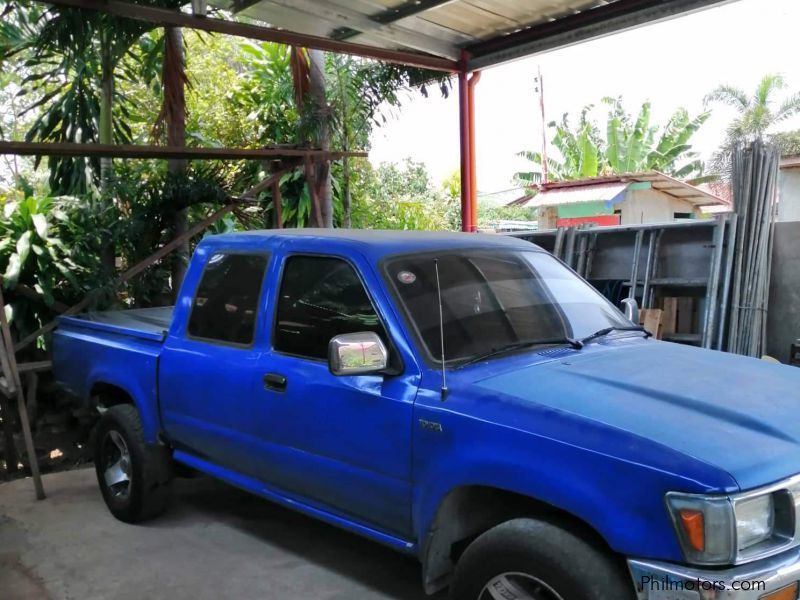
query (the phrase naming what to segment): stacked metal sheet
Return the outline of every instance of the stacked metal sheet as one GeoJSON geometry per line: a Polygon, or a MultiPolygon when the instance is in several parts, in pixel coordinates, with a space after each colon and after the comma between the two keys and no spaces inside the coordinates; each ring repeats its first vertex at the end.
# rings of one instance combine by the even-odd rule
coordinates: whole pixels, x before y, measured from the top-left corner
{"type": "Polygon", "coordinates": [[[731,308],[725,347],[728,351],[748,356],[761,356],[766,346],[766,332],[768,299],[774,229],[777,207],[777,183],[780,155],[778,147],[757,140],[750,145],[737,147],[733,154],[733,182],[734,210],[738,218],[731,296],[731,308]]]}

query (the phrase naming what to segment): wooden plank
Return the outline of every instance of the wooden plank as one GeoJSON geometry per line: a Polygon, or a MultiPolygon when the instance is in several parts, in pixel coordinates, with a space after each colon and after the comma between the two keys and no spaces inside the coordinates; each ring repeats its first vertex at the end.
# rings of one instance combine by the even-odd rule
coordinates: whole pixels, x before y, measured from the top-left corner
{"type": "Polygon", "coordinates": [[[657,339],[662,339],[663,332],[662,331],[662,317],[663,311],[660,309],[642,309],[640,312],[640,322],[648,332],[650,332],[657,339]]]}
{"type": "Polygon", "coordinates": [[[676,332],[677,325],[678,297],[663,297],[662,331],[665,336],[676,332]]]}
{"type": "Polygon", "coordinates": [[[20,374],[33,373],[37,372],[50,370],[52,367],[52,361],[37,361],[39,362],[23,363],[17,365],[18,371],[20,374]]]}
{"type": "MultiPolygon", "coordinates": [[[[18,414],[25,444],[29,467],[34,483],[35,493],[37,500],[43,500],[45,496],[29,422],[25,394],[17,366],[10,329],[4,310],[5,304],[0,285],[0,337],[2,337],[2,343],[0,350],[6,357],[4,364],[8,365],[9,370],[3,373],[8,380],[13,381],[16,391],[18,414]]],[[[3,418],[8,418],[10,414],[6,413],[3,418]]]]}
{"type": "Polygon", "coordinates": [[[677,305],[677,322],[676,333],[695,333],[694,318],[695,299],[688,297],[679,297],[677,305]]]}

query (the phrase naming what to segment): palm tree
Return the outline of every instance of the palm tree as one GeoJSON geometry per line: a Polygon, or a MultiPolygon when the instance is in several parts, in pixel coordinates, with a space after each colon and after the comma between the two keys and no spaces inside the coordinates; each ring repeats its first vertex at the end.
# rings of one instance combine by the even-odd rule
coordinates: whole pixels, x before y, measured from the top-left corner
{"type": "Polygon", "coordinates": [[[726,179],[730,178],[732,166],[731,161],[732,151],[736,144],[745,143],[764,138],[767,133],[777,125],[800,113],[800,92],[786,97],[779,105],[776,97],[788,86],[781,74],[767,74],[759,82],[752,97],[740,88],[728,85],[721,85],[705,97],[705,104],[719,103],[734,107],[739,114],[728,127],[725,141],[711,159],[711,169],[726,179]]]}
{"type": "Polygon", "coordinates": [[[774,126],[800,113],[800,93],[789,96],[780,105],[776,105],[776,95],[788,87],[782,75],[776,74],[767,74],[760,81],[752,97],[748,97],[747,93],[742,89],[727,85],[721,85],[704,98],[706,105],[717,102],[732,106],[740,113],[728,127],[728,141],[751,141],[762,138],[774,126]]]}

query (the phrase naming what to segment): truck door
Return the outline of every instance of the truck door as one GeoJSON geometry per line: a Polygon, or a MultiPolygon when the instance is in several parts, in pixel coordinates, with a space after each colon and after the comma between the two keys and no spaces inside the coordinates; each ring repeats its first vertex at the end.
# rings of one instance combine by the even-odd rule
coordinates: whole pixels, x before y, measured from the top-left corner
{"type": "Polygon", "coordinates": [[[394,340],[387,334],[386,320],[378,311],[360,273],[352,263],[342,257],[298,254],[285,258],[271,329],[271,352],[264,360],[264,388],[260,394],[267,407],[267,436],[275,445],[276,455],[263,463],[263,477],[283,488],[345,514],[401,535],[410,532],[411,478],[411,433],[413,404],[419,379],[417,368],[409,359],[404,365],[394,340]],[[327,356],[329,339],[339,334],[372,331],[381,336],[390,352],[392,373],[335,377],[328,369],[327,356]]]}
{"type": "Polygon", "coordinates": [[[264,304],[262,297],[269,256],[263,253],[245,253],[230,251],[206,251],[201,247],[194,256],[184,287],[195,288],[191,298],[183,297],[186,306],[176,306],[176,320],[165,342],[159,365],[159,399],[164,430],[175,447],[235,471],[251,474],[255,472],[254,456],[260,431],[254,416],[254,404],[262,393],[260,371],[263,352],[255,346],[256,325],[264,304]]]}

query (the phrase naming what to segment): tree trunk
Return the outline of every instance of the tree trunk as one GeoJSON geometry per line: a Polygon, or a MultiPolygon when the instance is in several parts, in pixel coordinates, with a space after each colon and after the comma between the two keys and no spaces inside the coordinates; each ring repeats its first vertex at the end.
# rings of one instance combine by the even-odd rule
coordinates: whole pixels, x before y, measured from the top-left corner
{"type": "MultiPolygon", "coordinates": [[[[165,67],[163,71],[165,78],[162,82],[165,104],[170,106],[164,111],[168,146],[185,146],[186,103],[185,92],[185,66],[182,41],[182,30],[177,27],[166,27],[165,32],[165,66],[168,62],[172,68],[165,67]]],[[[171,276],[173,296],[176,299],[186,272],[190,253],[190,245],[188,239],[175,250],[173,258],[171,276]]],[[[188,230],[188,208],[179,208],[174,211],[173,216],[174,237],[178,237],[188,230]]],[[[187,167],[187,161],[183,159],[171,159],[167,162],[170,174],[185,174],[187,167]]]]}
{"type": "MultiPolygon", "coordinates": [[[[342,159],[342,174],[343,178],[342,189],[342,228],[351,228],[351,198],[349,157],[346,154],[342,159]]],[[[337,70],[339,86],[339,91],[342,110],[342,149],[345,153],[349,151],[349,137],[350,133],[349,122],[348,99],[341,75],[341,66],[337,70]]]]}
{"type": "MultiPolygon", "coordinates": [[[[99,130],[99,143],[104,144],[113,144],[113,126],[112,117],[114,86],[114,66],[111,54],[111,43],[108,32],[101,39],[101,88],[99,130]]],[[[115,241],[112,235],[103,240],[101,247],[101,263],[105,272],[111,274],[115,269],[115,241]]],[[[113,175],[113,158],[103,156],[100,160],[100,189],[104,199],[108,199],[107,194],[109,190],[110,181],[113,175]]]]}
{"type": "MultiPolygon", "coordinates": [[[[316,145],[324,151],[330,150],[330,110],[327,104],[326,96],[325,57],[324,51],[308,49],[310,72],[310,87],[309,91],[315,117],[318,124],[316,135],[316,145]]],[[[319,161],[314,164],[313,173],[313,181],[309,183],[314,186],[316,193],[312,195],[312,200],[316,194],[320,207],[321,222],[313,214],[310,223],[316,226],[329,228],[333,227],[332,187],[330,161],[319,161]]]]}
{"type": "MultiPolygon", "coordinates": [[[[345,155],[342,160],[343,185],[342,186],[342,227],[347,228],[351,228],[351,201],[350,178],[349,158],[345,155]]],[[[348,151],[346,146],[343,151],[348,151]]]]}

